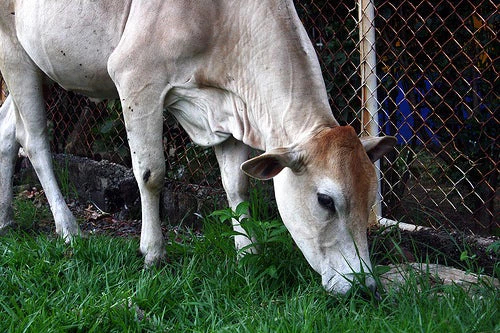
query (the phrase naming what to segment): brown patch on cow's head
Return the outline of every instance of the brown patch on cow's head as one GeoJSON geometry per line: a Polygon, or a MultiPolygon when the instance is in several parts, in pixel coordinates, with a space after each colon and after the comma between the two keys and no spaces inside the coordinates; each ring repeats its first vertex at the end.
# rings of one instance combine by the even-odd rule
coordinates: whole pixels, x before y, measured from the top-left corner
{"type": "Polygon", "coordinates": [[[353,128],[349,126],[338,126],[331,128],[325,128],[310,139],[303,147],[303,151],[306,156],[306,167],[310,173],[315,174],[316,177],[328,177],[340,184],[348,203],[351,205],[350,209],[362,209],[361,215],[365,215],[375,199],[376,181],[376,176],[374,166],[370,160],[360,140],[357,136],[353,128]],[[361,203],[363,207],[356,207],[361,203]]]}

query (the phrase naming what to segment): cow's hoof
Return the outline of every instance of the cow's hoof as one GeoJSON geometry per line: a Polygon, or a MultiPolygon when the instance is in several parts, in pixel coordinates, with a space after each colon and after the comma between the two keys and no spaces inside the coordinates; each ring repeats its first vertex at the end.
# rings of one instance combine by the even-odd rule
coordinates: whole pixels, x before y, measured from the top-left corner
{"type": "Polygon", "coordinates": [[[167,256],[166,255],[166,251],[161,252],[163,253],[157,254],[147,254],[144,258],[144,268],[149,268],[154,266],[159,267],[163,265],[166,261],[167,256]]]}
{"type": "Polygon", "coordinates": [[[64,240],[66,244],[71,244],[74,240],[78,239],[83,238],[85,237],[84,233],[81,231],[77,225],[76,225],[69,228],[62,228],[62,230],[57,230],[57,226],[56,229],[56,233],[60,235],[60,237],[64,240]]]}
{"type": "Polygon", "coordinates": [[[63,240],[64,238],[65,243],[70,245],[79,240],[88,238],[88,234],[83,232],[80,230],[79,230],[75,233],[66,233],[65,236],[62,236],[63,240]]]}

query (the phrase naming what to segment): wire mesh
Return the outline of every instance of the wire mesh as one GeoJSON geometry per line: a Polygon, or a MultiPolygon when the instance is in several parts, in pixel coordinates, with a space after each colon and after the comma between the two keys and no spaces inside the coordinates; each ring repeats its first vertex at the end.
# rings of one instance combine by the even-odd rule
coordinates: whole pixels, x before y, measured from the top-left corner
{"type": "MultiPolygon", "coordinates": [[[[498,5],[491,1],[438,1],[434,2],[410,0],[396,1],[375,1],[375,18],[378,86],[377,92],[380,109],[379,122],[382,132],[398,137],[398,149],[383,160],[381,166],[382,175],[383,215],[393,219],[438,228],[443,226],[483,233],[499,233],[499,223],[495,212],[498,205],[498,118],[496,112],[498,108],[498,27],[500,20],[498,5]]],[[[342,122],[350,124],[360,130],[361,95],[359,73],[359,33],[357,27],[358,12],[354,1],[337,2],[313,0],[296,2],[307,30],[318,51],[334,114],[342,122]]]]}
{"type": "MultiPolygon", "coordinates": [[[[497,4],[490,0],[467,1],[447,0],[433,2],[413,0],[395,1],[375,1],[375,18],[378,86],[379,122],[382,133],[398,136],[397,150],[383,159],[381,166],[382,178],[383,216],[393,219],[438,228],[444,226],[481,233],[498,234],[499,226],[496,210],[499,201],[497,193],[499,149],[498,140],[498,28],[500,21],[497,4]]],[[[349,124],[361,131],[360,113],[361,107],[358,11],[356,1],[296,0],[297,10],[318,53],[333,113],[341,124],[349,124]]],[[[130,166],[130,158],[118,102],[112,101],[95,104],[82,97],[54,87],[47,94],[48,125],[54,152],[64,152],[99,159],[103,158],[130,166]]],[[[164,142],[168,176],[179,181],[221,187],[217,164],[212,150],[196,147],[175,121],[167,116],[164,123],[164,142]]],[[[2,100],[7,93],[2,80],[2,100]]]]}
{"type": "Polygon", "coordinates": [[[436,227],[445,223],[459,228],[480,231],[498,232],[498,219],[495,214],[495,209],[498,204],[497,192],[498,184],[498,118],[496,112],[498,108],[498,40],[497,36],[499,20],[497,3],[484,1],[404,1],[396,4],[391,1],[380,1],[377,5],[377,50],[379,62],[378,71],[380,79],[379,98],[383,112],[381,119],[382,128],[388,134],[397,135],[401,144],[398,157],[393,156],[385,173],[385,193],[386,215],[401,219],[421,220],[436,227]]]}

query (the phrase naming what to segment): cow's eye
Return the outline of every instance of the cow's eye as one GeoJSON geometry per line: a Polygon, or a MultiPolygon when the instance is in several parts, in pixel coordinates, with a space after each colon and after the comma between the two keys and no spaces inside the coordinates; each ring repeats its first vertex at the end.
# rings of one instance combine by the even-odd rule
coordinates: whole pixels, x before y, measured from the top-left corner
{"type": "Polygon", "coordinates": [[[317,196],[318,202],[320,205],[326,209],[330,210],[331,212],[335,212],[335,203],[333,199],[333,198],[328,195],[320,193],[318,193],[317,196]]]}

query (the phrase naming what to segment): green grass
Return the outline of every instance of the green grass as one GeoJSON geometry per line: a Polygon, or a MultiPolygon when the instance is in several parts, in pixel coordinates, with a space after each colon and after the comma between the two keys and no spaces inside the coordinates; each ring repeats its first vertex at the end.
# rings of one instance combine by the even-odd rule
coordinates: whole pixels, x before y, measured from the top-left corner
{"type": "Polygon", "coordinates": [[[32,230],[37,228],[37,224],[41,221],[46,221],[52,219],[50,211],[44,202],[43,204],[39,198],[44,195],[40,192],[36,192],[31,199],[21,195],[17,196],[14,202],[14,206],[15,218],[17,224],[23,229],[28,230],[32,230]]]}
{"type": "Polygon", "coordinates": [[[70,178],[69,165],[68,159],[69,158],[65,157],[64,162],[56,163],[54,170],[57,176],[58,181],[61,191],[65,197],[78,198],[78,191],[73,183],[70,178]]]}
{"type": "Polygon", "coordinates": [[[500,332],[500,300],[498,289],[479,285],[474,293],[468,293],[458,286],[443,286],[417,276],[412,277],[401,289],[384,292],[380,301],[367,298],[355,291],[350,297],[331,296],[322,289],[319,275],[312,271],[283,228],[274,220],[262,220],[260,233],[263,238],[262,254],[250,256],[238,262],[233,248],[232,233],[227,223],[220,223],[221,213],[206,219],[203,237],[186,231],[168,244],[169,261],[164,266],[143,270],[143,259],[137,255],[138,240],[97,236],[79,240],[70,246],[51,236],[20,231],[12,231],[0,239],[0,332],[285,332],[500,332]]]}

